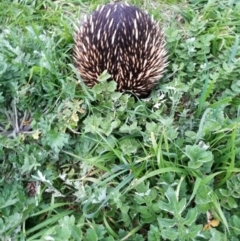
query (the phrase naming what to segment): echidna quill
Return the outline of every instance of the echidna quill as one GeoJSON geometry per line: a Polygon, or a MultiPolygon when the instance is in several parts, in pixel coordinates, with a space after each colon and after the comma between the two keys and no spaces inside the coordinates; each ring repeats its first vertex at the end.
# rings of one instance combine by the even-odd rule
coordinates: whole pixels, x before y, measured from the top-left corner
{"type": "Polygon", "coordinates": [[[122,92],[129,91],[140,97],[147,96],[155,85],[159,82],[167,65],[167,53],[165,47],[165,41],[163,32],[156,22],[140,9],[135,6],[121,3],[103,5],[92,13],[81,25],[76,34],[74,50],[74,63],[81,77],[88,87],[92,87],[98,82],[98,78],[105,69],[117,83],[117,89],[122,92]]]}

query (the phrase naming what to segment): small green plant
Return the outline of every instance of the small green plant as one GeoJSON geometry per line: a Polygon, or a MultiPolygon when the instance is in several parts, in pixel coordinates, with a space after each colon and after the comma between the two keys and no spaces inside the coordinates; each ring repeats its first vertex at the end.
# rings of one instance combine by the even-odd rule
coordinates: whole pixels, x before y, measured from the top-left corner
{"type": "Polygon", "coordinates": [[[116,92],[116,83],[106,71],[99,78],[99,83],[90,89],[85,86],[72,63],[73,34],[77,19],[107,1],[52,1],[48,0],[32,1],[10,1],[4,0],[0,3],[0,207],[0,240],[4,240],[107,241],[155,241],[226,240],[237,241],[240,237],[239,189],[240,183],[240,117],[239,113],[240,77],[239,39],[240,35],[240,4],[236,1],[193,0],[189,1],[129,1],[148,10],[161,23],[165,33],[170,62],[164,77],[148,99],[142,101],[129,93],[116,92]]]}

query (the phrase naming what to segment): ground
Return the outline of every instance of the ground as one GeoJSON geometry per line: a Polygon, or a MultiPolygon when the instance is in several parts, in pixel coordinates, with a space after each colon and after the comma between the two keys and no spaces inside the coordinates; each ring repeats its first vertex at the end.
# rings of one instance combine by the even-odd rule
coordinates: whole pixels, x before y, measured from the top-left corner
{"type": "Polygon", "coordinates": [[[240,193],[240,100],[240,62],[239,47],[240,25],[240,5],[237,0],[143,1],[128,1],[151,13],[165,32],[169,59],[169,64],[163,77],[148,99],[140,100],[130,95],[116,92],[116,82],[106,82],[108,75],[104,72],[100,77],[101,83],[90,89],[78,81],[72,58],[72,50],[74,43],[74,32],[82,17],[108,1],[61,0],[55,1],[2,0],[0,4],[0,199],[0,240],[7,240],[106,241],[123,240],[133,241],[186,240],[226,240],[237,241],[240,237],[240,193]]]}

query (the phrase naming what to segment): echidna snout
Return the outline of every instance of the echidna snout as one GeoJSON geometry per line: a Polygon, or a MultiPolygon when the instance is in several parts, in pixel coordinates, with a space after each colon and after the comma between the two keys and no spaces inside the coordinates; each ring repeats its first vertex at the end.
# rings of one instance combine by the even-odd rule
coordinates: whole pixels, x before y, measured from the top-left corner
{"type": "Polygon", "coordinates": [[[148,95],[151,90],[160,80],[167,65],[167,59],[166,55],[164,34],[155,21],[137,7],[121,3],[103,5],[92,13],[81,25],[76,34],[74,50],[74,63],[83,81],[90,87],[94,86],[98,82],[98,78],[105,69],[117,83],[117,89],[123,92],[130,91],[140,97],[148,95]]]}

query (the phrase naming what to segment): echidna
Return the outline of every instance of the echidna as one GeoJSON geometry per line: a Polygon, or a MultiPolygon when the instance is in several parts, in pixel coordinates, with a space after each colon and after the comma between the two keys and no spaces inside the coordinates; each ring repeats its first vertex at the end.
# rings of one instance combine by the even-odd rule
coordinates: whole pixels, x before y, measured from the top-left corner
{"type": "Polygon", "coordinates": [[[167,59],[166,55],[164,34],[156,22],[140,9],[135,6],[121,3],[114,3],[105,5],[99,8],[86,18],[80,27],[76,34],[74,52],[74,63],[81,77],[87,86],[91,87],[98,83],[98,78],[105,69],[117,83],[117,89],[122,92],[129,91],[140,97],[147,96],[160,79],[167,64],[167,59]]]}

